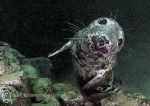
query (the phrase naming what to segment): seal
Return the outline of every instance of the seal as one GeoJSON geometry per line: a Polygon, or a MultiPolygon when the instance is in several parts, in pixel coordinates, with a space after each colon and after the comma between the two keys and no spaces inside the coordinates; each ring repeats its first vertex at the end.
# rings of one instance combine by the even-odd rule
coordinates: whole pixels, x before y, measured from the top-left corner
{"type": "Polygon", "coordinates": [[[71,50],[73,61],[74,68],[80,78],[82,78],[85,83],[82,87],[83,90],[93,89],[99,92],[106,92],[112,89],[114,76],[113,75],[113,68],[116,62],[116,56],[117,54],[121,49],[123,47],[125,38],[124,37],[124,32],[121,26],[114,20],[110,18],[103,17],[97,19],[90,23],[87,27],[80,30],[76,33],[74,37],[61,48],[55,52],[51,54],[48,55],[48,57],[51,57],[62,52],[67,49],[71,48],[71,50]]]}

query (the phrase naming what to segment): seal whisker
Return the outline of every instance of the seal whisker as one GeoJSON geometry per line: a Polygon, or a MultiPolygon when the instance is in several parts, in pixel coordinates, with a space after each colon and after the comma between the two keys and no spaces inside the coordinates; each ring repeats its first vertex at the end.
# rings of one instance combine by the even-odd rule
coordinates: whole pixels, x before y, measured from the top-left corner
{"type": "Polygon", "coordinates": [[[114,18],[116,21],[119,14],[119,9],[117,8],[115,17],[114,18]]]}
{"type": "Polygon", "coordinates": [[[69,22],[64,22],[72,26],[73,27],[77,28],[78,30],[82,29],[80,27],[69,22]]]}
{"type": "Polygon", "coordinates": [[[110,13],[110,17],[113,18],[113,14],[111,10],[110,13]]]}
{"type": "Polygon", "coordinates": [[[76,19],[76,21],[77,21],[84,27],[86,27],[86,25],[80,20],[76,19]]]}
{"type": "Polygon", "coordinates": [[[65,29],[63,28],[60,30],[68,31],[76,33],[77,31],[69,29],[65,29]]]}
{"type": "Polygon", "coordinates": [[[64,38],[67,39],[75,39],[80,40],[85,39],[87,38],[64,38]]]}
{"type": "Polygon", "coordinates": [[[76,28],[74,28],[76,27],[68,26],[71,28],[77,31],[81,30],[76,28]]]}

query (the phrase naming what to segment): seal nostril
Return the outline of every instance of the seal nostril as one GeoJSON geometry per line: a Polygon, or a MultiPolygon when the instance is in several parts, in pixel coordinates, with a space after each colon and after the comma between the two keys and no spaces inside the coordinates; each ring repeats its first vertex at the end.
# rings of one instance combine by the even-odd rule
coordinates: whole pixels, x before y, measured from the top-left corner
{"type": "Polygon", "coordinates": [[[99,44],[99,46],[103,46],[104,44],[104,40],[100,39],[99,44]]]}
{"type": "Polygon", "coordinates": [[[92,40],[94,43],[98,42],[98,37],[97,36],[93,36],[92,39],[92,40]]]}
{"type": "Polygon", "coordinates": [[[105,19],[100,19],[99,18],[98,23],[103,25],[107,24],[107,20],[104,18],[105,19]]]}

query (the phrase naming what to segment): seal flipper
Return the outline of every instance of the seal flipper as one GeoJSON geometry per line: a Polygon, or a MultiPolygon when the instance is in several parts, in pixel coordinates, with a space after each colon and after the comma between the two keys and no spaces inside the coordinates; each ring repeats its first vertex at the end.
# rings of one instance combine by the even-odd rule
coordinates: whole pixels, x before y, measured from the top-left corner
{"type": "Polygon", "coordinates": [[[68,42],[63,46],[59,49],[53,53],[51,53],[47,56],[50,57],[54,56],[70,48],[71,46],[71,41],[68,42]]]}

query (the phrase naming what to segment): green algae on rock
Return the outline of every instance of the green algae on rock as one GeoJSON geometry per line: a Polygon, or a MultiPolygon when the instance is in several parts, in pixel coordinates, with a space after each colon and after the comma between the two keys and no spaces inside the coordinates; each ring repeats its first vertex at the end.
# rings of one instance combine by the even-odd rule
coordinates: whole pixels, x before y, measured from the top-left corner
{"type": "Polygon", "coordinates": [[[32,79],[37,78],[38,78],[39,74],[38,76],[37,69],[35,68],[31,65],[22,65],[23,72],[25,73],[26,78],[32,79]]]}
{"type": "Polygon", "coordinates": [[[61,106],[58,100],[54,97],[50,97],[49,100],[49,102],[47,103],[34,103],[30,106],[61,106]]]}
{"type": "Polygon", "coordinates": [[[101,102],[102,103],[101,106],[150,106],[150,100],[146,100],[144,96],[140,94],[136,95],[138,94],[125,93],[121,93],[119,94],[111,95],[108,97],[103,99],[101,102]]]}
{"type": "Polygon", "coordinates": [[[39,78],[35,80],[33,85],[32,88],[32,93],[36,95],[35,98],[36,101],[39,102],[44,103],[48,103],[51,99],[53,96],[53,94],[51,88],[51,83],[50,79],[46,78],[39,78]]]}
{"type": "Polygon", "coordinates": [[[51,85],[53,86],[53,90],[56,97],[57,98],[62,102],[62,104],[69,106],[82,106],[84,103],[84,98],[81,94],[79,90],[74,86],[70,84],[59,83],[51,85]]]}
{"type": "Polygon", "coordinates": [[[52,64],[50,60],[48,58],[44,57],[38,57],[36,58],[29,58],[23,59],[22,64],[29,65],[31,65],[36,68],[38,73],[40,76],[41,77],[46,77],[51,78],[52,76],[51,69],[52,71],[52,64]]]}

